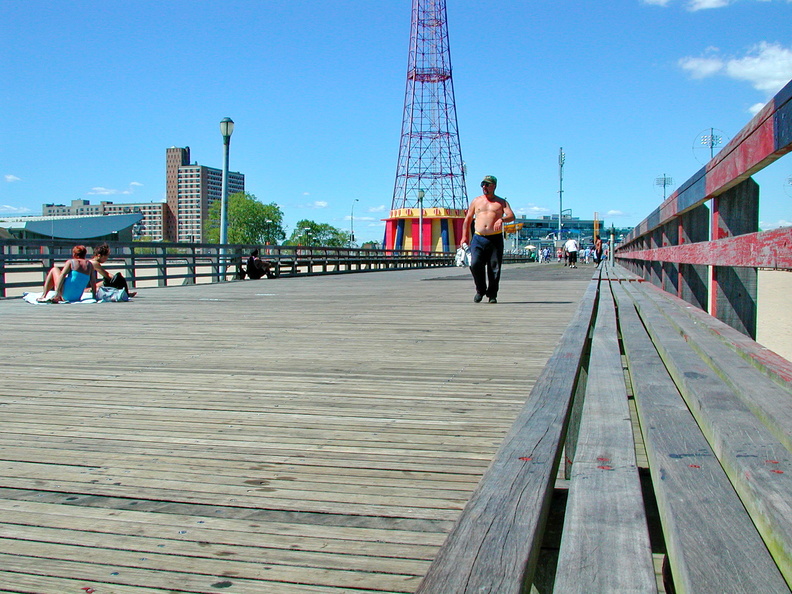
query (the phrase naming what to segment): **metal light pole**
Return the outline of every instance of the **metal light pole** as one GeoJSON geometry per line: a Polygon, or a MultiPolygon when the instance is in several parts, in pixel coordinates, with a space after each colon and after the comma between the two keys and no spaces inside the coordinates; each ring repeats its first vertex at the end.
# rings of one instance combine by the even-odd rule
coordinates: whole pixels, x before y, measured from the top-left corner
{"type": "Polygon", "coordinates": [[[701,145],[709,146],[710,150],[710,160],[714,159],[714,147],[720,145],[722,141],[722,136],[714,134],[714,128],[710,128],[710,134],[702,136],[701,141],[701,145]]]}
{"type": "Polygon", "coordinates": [[[666,188],[673,184],[673,178],[666,176],[664,173],[663,176],[656,178],[655,183],[656,186],[663,186],[663,200],[665,201],[667,194],[666,188]]]}
{"type": "Polygon", "coordinates": [[[268,246],[270,244],[272,239],[271,234],[272,236],[271,229],[271,224],[275,221],[268,219],[267,219],[263,222],[265,222],[265,242],[268,246]]]}
{"type": "Polygon", "coordinates": [[[419,253],[423,252],[423,201],[425,194],[424,189],[419,189],[418,193],[419,211],[419,253]]]}
{"type": "Polygon", "coordinates": [[[563,203],[563,169],[565,161],[565,154],[562,147],[559,150],[558,164],[559,162],[559,210],[558,233],[558,239],[561,240],[563,203]]]}
{"type": "Polygon", "coordinates": [[[225,245],[227,244],[228,206],[228,179],[230,139],[234,129],[234,121],[227,117],[220,122],[220,128],[224,143],[221,197],[220,239],[221,246],[220,250],[221,264],[220,268],[221,272],[220,276],[221,281],[226,281],[225,245]]]}
{"type": "Polygon", "coordinates": [[[359,201],[359,199],[354,199],[352,203],[350,221],[350,247],[354,246],[355,239],[354,232],[354,209],[355,203],[359,201]]]}

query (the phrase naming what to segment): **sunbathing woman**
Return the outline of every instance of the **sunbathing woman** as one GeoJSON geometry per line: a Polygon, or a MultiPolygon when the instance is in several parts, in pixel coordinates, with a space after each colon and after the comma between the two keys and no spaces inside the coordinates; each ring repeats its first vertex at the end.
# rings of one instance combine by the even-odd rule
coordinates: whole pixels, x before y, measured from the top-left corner
{"type": "Polygon", "coordinates": [[[86,259],[87,249],[79,244],[72,249],[72,259],[68,260],[62,269],[53,268],[48,274],[45,282],[43,295],[36,300],[43,302],[50,301],[54,303],[62,301],[80,301],[86,288],[90,287],[93,297],[96,298],[96,272],[91,261],[86,259]],[[49,283],[54,283],[55,296],[47,300],[47,294],[52,288],[49,283]]]}

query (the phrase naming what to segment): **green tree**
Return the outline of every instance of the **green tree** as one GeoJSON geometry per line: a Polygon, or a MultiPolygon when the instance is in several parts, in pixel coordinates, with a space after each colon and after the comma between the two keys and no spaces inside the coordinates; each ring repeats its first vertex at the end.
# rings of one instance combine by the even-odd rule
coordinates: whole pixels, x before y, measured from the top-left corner
{"type": "Polygon", "coordinates": [[[350,234],[337,228],[325,223],[319,223],[309,220],[300,220],[297,224],[288,242],[291,245],[304,245],[334,247],[345,247],[349,245],[350,239],[350,234]]]}
{"type": "MultiPolygon", "coordinates": [[[[252,193],[242,192],[229,195],[228,200],[228,244],[276,244],[285,239],[286,235],[283,229],[283,213],[276,203],[262,204],[252,193]]],[[[208,218],[204,230],[208,243],[219,243],[220,227],[221,201],[217,200],[209,207],[208,218]]]]}

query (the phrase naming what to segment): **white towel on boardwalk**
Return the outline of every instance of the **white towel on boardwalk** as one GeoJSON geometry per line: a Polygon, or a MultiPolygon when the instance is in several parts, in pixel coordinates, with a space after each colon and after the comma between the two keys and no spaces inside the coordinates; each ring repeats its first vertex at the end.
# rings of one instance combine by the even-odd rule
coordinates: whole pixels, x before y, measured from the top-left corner
{"type": "MultiPolygon", "coordinates": [[[[52,302],[40,302],[36,300],[44,294],[42,292],[34,293],[24,292],[22,297],[24,301],[36,305],[43,305],[52,304],[52,302]]],[[[90,293],[84,293],[80,301],[70,302],[66,301],[62,301],[58,303],[97,303],[97,300],[92,297],[90,293]]],[[[47,293],[47,298],[49,299],[53,298],[56,294],[54,290],[52,290],[47,293]]]]}

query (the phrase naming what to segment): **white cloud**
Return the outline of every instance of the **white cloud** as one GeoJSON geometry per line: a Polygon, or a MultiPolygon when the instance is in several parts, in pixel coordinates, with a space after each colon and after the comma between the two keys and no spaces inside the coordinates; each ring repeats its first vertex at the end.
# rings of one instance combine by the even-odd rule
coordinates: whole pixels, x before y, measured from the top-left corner
{"type": "Polygon", "coordinates": [[[753,105],[748,109],[748,110],[751,115],[756,115],[762,109],[763,109],[766,104],[767,103],[757,103],[753,105]]]}
{"type": "Polygon", "coordinates": [[[769,230],[784,227],[788,227],[792,226],[792,221],[781,219],[774,223],[767,223],[763,221],[760,221],[759,226],[761,230],[769,230]]]}
{"type": "Polygon", "coordinates": [[[606,216],[611,217],[618,217],[625,216],[625,213],[619,210],[609,210],[606,214],[606,216]]]}
{"type": "Polygon", "coordinates": [[[539,215],[551,212],[550,208],[535,206],[537,205],[529,205],[531,206],[517,208],[515,212],[518,214],[527,215],[529,218],[536,215],[539,215]]]}
{"type": "Polygon", "coordinates": [[[727,6],[731,3],[729,0],[691,0],[688,6],[688,10],[693,11],[716,8],[719,8],[727,6]]]}
{"type": "MultiPolygon", "coordinates": [[[[726,7],[736,3],[736,0],[688,0],[686,6],[687,10],[693,12],[701,10],[720,8],[726,7]]],[[[644,4],[653,5],[664,7],[669,6],[673,0],[642,0],[644,4]]],[[[768,2],[773,0],[757,0],[761,2],[768,2]]],[[[792,2],[792,0],[786,0],[787,3],[792,2]]]]}
{"type": "Polygon", "coordinates": [[[682,69],[687,71],[693,79],[699,79],[714,75],[724,69],[724,62],[719,58],[701,58],[687,57],[679,60],[679,64],[682,69]]]}
{"type": "Polygon", "coordinates": [[[6,182],[11,183],[18,181],[21,181],[21,178],[17,177],[18,176],[8,174],[4,176],[6,182]]]}
{"type": "Polygon", "coordinates": [[[121,191],[114,189],[110,189],[102,187],[95,187],[90,190],[92,191],[87,192],[87,195],[117,195],[122,193],[121,191]]]}
{"type": "Polygon", "coordinates": [[[384,204],[378,206],[369,208],[367,212],[374,213],[385,212],[389,212],[390,208],[384,204]]]}
{"type": "Polygon", "coordinates": [[[0,205],[0,212],[2,213],[19,214],[23,214],[31,212],[28,208],[20,207],[16,207],[8,205],[0,205]]]}
{"type": "Polygon", "coordinates": [[[128,189],[124,190],[113,189],[102,187],[93,187],[90,191],[85,194],[90,195],[100,195],[104,196],[115,195],[130,195],[134,193],[134,187],[142,187],[143,184],[136,182],[131,182],[128,189]]]}
{"type": "MultiPolygon", "coordinates": [[[[770,43],[762,41],[748,49],[745,56],[726,58],[715,55],[706,55],[701,57],[685,57],[678,61],[679,66],[693,78],[700,79],[716,75],[723,75],[733,79],[748,82],[757,90],[764,92],[769,98],[780,90],[792,77],[792,49],[783,46],[779,43],[770,43]]],[[[707,54],[719,53],[718,48],[708,48],[707,54]]],[[[751,108],[752,113],[756,113],[758,107],[754,104],[751,108]]]]}
{"type": "Polygon", "coordinates": [[[321,208],[326,208],[329,204],[325,201],[316,201],[312,203],[312,208],[323,209],[321,208]]]}
{"type": "Polygon", "coordinates": [[[772,95],[781,89],[792,77],[792,49],[786,48],[778,43],[771,44],[766,42],[761,42],[752,48],[747,56],[740,59],[729,60],[726,65],[726,71],[729,76],[736,79],[750,82],[755,89],[766,92],[772,95]]]}

